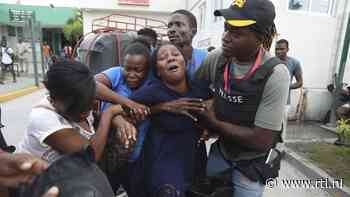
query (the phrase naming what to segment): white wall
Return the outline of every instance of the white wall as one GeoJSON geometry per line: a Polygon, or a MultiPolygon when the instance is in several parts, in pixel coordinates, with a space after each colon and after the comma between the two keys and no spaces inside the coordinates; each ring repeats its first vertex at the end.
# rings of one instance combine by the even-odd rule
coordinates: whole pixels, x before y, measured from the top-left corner
{"type": "Polygon", "coordinates": [[[124,5],[120,5],[118,4],[118,0],[78,0],[79,2],[79,7],[84,8],[96,9],[109,10],[123,10],[128,11],[132,10],[132,11],[153,12],[157,12],[168,13],[173,11],[177,9],[184,8],[186,4],[186,0],[174,0],[170,1],[166,0],[150,0],[150,5],[148,6],[144,6],[124,5]]]}
{"type": "MultiPolygon", "coordinates": [[[[302,13],[288,10],[288,0],[272,0],[276,8],[276,24],[279,34],[278,39],[284,38],[290,41],[290,50],[289,55],[295,57],[301,61],[304,74],[304,85],[308,90],[308,102],[306,112],[306,119],[318,120],[323,118],[324,114],[329,109],[332,100],[331,96],[326,90],[326,86],[332,81],[333,71],[337,63],[337,51],[339,47],[337,43],[339,39],[340,24],[342,23],[341,18],[343,11],[342,7],[345,0],[336,1],[340,4],[332,16],[312,14],[306,12],[302,13]]],[[[207,0],[207,8],[206,25],[205,29],[200,29],[193,45],[201,45],[201,41],[210,39],[210,45],[221,47],[221,37],[223,30],[223,21],[214,22],[213,11],[213,1],[207,0]]],[[[189,4],[189,8],[195,7],[191,10],[199,19],[199,6],[204,0],[190,0],[189,4]]],[[[299,95],[299,91],[292,91],[292,110],[294,110],[298,101],[299,95]]],[[[224,8],[228,7],[232,1],[224,0],[224,8]]],[[[350,74],[350,69],[347,70],[350,74]]]]}

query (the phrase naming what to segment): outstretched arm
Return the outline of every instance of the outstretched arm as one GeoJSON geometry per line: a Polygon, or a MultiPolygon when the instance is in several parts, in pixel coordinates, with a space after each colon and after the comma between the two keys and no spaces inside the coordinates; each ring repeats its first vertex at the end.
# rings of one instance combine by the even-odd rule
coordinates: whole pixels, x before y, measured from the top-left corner
{"type": "Polygon", "coordinates": [[[103,74],[96,74],[95,78],[97,82],[97,99],[110,102],[116,104],[124,105],[131,109],[133,115],[135,119],[140,120],[144,120],[150,113],[150,112],[149,108],[143,105],[137,103],[125,97],[118,94],[112,90],[112,84],[110,80],[103,74]]]}

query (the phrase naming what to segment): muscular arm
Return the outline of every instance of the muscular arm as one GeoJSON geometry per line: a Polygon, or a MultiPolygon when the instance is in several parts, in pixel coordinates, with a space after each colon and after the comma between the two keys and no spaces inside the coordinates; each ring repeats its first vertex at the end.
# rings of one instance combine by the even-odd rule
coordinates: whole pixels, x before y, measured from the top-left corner
{"type": "Polygon", "coordinates": [[[250,149],[253,149],[259,151],[265,151],[269,149],[273,144],[273,131],[269,129],[265,129],[257,126],[253,128],[246,127],[228,123],[216,119],[216,120],[212,121],[210,126],[210,130],[217,131],[219,135],[223,137],[231,140],[235,143],[237,143],[250,149]]]}

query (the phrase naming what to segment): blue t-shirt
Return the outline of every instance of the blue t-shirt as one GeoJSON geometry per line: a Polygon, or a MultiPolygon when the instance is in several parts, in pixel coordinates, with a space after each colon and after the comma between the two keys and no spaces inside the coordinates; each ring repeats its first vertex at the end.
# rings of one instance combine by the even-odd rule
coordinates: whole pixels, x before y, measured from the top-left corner
{"type": "MultiPolygon", "coordinates": [[[[291,57],[287,57],[287,59],[286,63],[290,76],[290,82],[292,83],[294,77],[297,75],[302,73],[302,70],[300,62],[294,58],[291,57]]],[[[291,102],[291,100],[290,91],[288,96],[287,103],[288,104],[292,103],[291,102]]]]}
{"type": "Polygon", "coordinates": [[[194,76],[195,73],[207,56],[208,54],[207,50],[203,49],[193,48],[192,59],[187,65],[187,73],[190,79],[192,80],[194,76]]]}
{"type": "Polygon", "coordinates": [[[289,71],[290,77],[291,82],[293,78],[294,77],[298,74],[302,73],[302,70],[300,62],[294,58],[290,57],[287,57],[287,62],[286,60],[287,67],[289,71]]]}
{"type": "MultiPolygon", "coordinates": [[[[129,97],[132,93],[132,91],[128,86],[125,79],[123,72],[123,67],[119,66],[115,67],[113,67],[102,72],[109,80],[111,83],[111,89],[116,93],[120,95],[125,97],[129,97]]],[[[108,107],[111,104],[107,102],[103,102],[101,106],[101,111],[105,111],[108,107]]]]}

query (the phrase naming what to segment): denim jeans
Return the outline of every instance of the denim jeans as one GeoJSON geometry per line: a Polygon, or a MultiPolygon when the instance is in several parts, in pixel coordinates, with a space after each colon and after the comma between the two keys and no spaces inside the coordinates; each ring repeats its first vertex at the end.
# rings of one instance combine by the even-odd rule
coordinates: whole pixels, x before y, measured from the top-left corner
{"type": "Polygon", "coordinates": [[[234,197],[262,197],[264,191],[265,185],[264,185],[259,182],[255,182],[250,180],[240,172],[236,169],[234,168],[232,172],[232,180],[234,192],[234,197]]]}
{"type": "Polygon", "coordinates": [[[207,175],[210,176],[214,176],[226,170],[231,168],[232,170],[232,185],[234,192],[234,197],[261,197],[263,194],[265,186],[259,182],[255,182],[248,179],[248,178],[235,168],[236,164],[236,163],[225,160],[220,152],[218,148],[218,143],[214,143],[211,147],[207,165],[207,175]]]}

